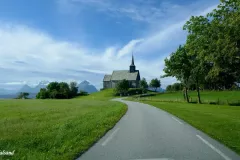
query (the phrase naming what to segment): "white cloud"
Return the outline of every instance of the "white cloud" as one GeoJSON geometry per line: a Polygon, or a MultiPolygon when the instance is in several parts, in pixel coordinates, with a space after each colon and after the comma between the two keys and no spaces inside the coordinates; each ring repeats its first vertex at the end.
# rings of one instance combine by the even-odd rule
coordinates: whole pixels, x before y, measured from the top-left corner
{"type": "Polygon", "coordinates": [[[125,55],[131,53],[132,53],[135,51],[133,50],[137,45],[138,44],[144,41],[144,39],[134,39],[136,40],[132,40],[120,50],[118,52],[117,57],[120,58],[125,55]]]}
{"type": "MultiPolygon", "coordinates": [[[[83,80],[88,80],[95,85],[100,86],[102,82],[103,75],[106,73],[111,73],[113,70],[128,69],[131,61],[131,56],[126,56],[133,52],[135,56],[135,62],[136,66],[141,72],[141,76],[147,78],[148,81],[152,78],[159,78],[163,73],[164,59],[172,51],[182,42],[184,42],[185,34],[182,30],[182,26],[186,20],[186,17],[179,21],[173,22],[166,26],[155,29],[148,35],[142,37],[142,38],[130,40],[127,44],[120,47],[118,46],[109,46],[98,51],[82,46],[81,43],[74,43],[66,41],[57,40],[47,33],[33,29],[23,25],[7,23],[0,23],[0,72],[1,78],[0,83],[10,83],[27,81],[27,83],[34,83],[44,80],[52,81],[57,80],[67,81],[72,80],[80,81],[83,80]]],[[[174,78],[168,78],[162,80],[163,87],[176,81],[174,78]]],[[[204,14],[213,9],[214,6],[213,6],[196,14],[204,14]]],[[[139,11],[127,9],[123,12],[137,12],[139,11]]],[[[88,3],[96,3],[96,0],[92,0],[88,3]]],[[[63,2],[69,0],[62,0],[63,2]]]]}
{"type": "MultiPolygon", "coordinates": [[[[49,35],[43,32],[29,28],[25,26],[14,24],[6,24],[1,23],[0,28],[0,75],[7,75],[1,78],[1,82],[15,82],[18,78],[19,82],[26,81],[50,80],[48,81],[60,79],[64,80],[71,79],[79,80],[90,79],[95,84],[101,83],[103,76],[103,74],[112,72],[112,70],[121,69],[128,69],[131,61],[131,57],[122,56],[131,52],[133,47],[143,40],[133,40],[121,48],[115,47],[109,47],[102,51],[97,52],[81,47],[81,44],[74,44],[69,42],[56,40],[49,35]]],[[[157,60],[148,65],[148,61],[136,58],[136,66],[141,70],[141,74],[146,77],[153,77],[154,75],[158,77],[161,71],[158,66],[162,61],[157,60]],[[150,69],[153,72],[149,72],[149,67],[150,69]]]]}
{"type": "Polygon", "coordinates": [[[106,13],[110,16],[115,17],[113,18],[120,17],[127,17],[135,21],[144,22],[156,25],[162,22],[168,24],[172,22],[183,18],[189,15],[195,11],[197,12],[203,8],[210,6],[219,2],[218,0],[214,0],[210,1],[206,0],[189,1],[188,4],[182,4],[177,1],[175,3],[165,0],[160,1],[150,0],[132,0],[125,3],[123,1],[105,0],[56,0],[60,11],[61,12],[73,14],[79,14],[87,8],[87,9],[91,8],[98,12],[106,13]]]}

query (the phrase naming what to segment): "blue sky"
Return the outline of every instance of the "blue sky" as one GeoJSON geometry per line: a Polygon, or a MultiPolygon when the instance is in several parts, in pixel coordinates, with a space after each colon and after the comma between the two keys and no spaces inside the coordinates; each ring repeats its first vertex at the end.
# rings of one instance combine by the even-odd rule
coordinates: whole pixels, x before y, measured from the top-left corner
{"type": "MultiPolygon", "coordinates": [[[[188,20],[191,15],[204,15],[216,7],[220,0],[130,0],[35,0],[0,0],[0,88],[13,89],[19,87],[23,84],[33,85],[43,80],[54,81],[78,81],[87,80],[101,89],[103,74],[110,73],[114,70],[128,69],[131,61],[131,53],[134,52],[136,68],[141,71],[141,76],[149,80],[163,74],[164,60],[171,52],[175,51],[178,46],[184,42],[186,38],[186,34],[182,29],[183,24],[188,20]]],[[[174,82],[175,78],[164,78],[162,82],[163,87],[174,82]]]]}

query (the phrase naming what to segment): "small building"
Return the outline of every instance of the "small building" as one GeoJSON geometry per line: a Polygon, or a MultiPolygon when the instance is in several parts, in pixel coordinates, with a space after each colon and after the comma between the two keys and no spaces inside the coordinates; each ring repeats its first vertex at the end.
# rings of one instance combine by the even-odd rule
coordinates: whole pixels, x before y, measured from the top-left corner
{"type": "Polygon", "coordinates": [[[139,86],[140,77],[140,73],[139,70],[136,70],[136,67],[134,63],[134,58],[132,54],[132,60],[131,64],[129,68],[129,70],[117,70],[113,71],[111,75],[105,75],[103,81],[103,87],[104,89],[111,88],[115,88],[116,84],[120,81],[125,79],[126,80],[128,81],[131,88],[138,88],[139,86]]]}

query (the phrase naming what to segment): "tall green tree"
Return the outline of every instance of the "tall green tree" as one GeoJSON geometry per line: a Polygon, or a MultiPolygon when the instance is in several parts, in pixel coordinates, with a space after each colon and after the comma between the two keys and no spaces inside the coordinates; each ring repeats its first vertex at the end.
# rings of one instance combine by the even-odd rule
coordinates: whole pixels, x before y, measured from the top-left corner
{"type": "Polygon", "coordinates": [[[125,79],[117,83],[117,84],[115,89],[118,94],[124,94],[124,96],[127,92],[130,86],[129,87],[129,82],[125,79]]]}
{"type": "Polygon", "coordinates": [[[57,85],[59,86],[59,90],[57,96],[58,94],[58,98],[62,99],[66,99],[71,98],[70,94],[71,95],[70,89],[68,83],[64,82],[61,82],[57,85]]]}
{"type": "Polygon", "coordinates": [[[144,90],[148,88],[148,84],[145,78],[142,78],[139,83],[140,84],[140,88],[144,89],[144,90]]]}
{"type": "Polygon", "coordinates": [[[170,92],[171,90],[172,92],[172,85],[168,85],[166,88],[166,91],[170,92]]]}
{"type": "Polygon", "coordinates": [[[77,83],[75,82],[70,82],[70,87],[71,97],[73,97],[77,96],[78,92],[78,90],[77,83]]]}
{"type": "Polygon", "coordinates": [[[206,16],[199,16],[193,17],[185,24],[184,29],[188,31],[189,35],[188,34],[186,45],[188,49],[190,54],[197,54],[199,59],[206,64],[211,64],[205,78],[208,83],[212,83],[214,86],[214,88],[221,89],[227,89],[231,87],[234,83],[234,82],[239,80],[240,59],[239,58],[239,43],[240,37],[239,39],[240,30],[238,26],[240,25],[240,8],[239,1],[235,0],[222,0],[219,6],[206,16]]]}
{"type": "Polygon", "coordinates": [[[156,77],[155,79],[152,79],[149,86],[155,88],[155,91],[157,91],[157,88],[161,87],[161,84],[160,79],[159,81],[156,77]]]}
{"type": "Polygon", "coordinates": [[[40,91],[36,96],[37,99],[46,99],[50,98],[49,93],[46,88],[41,88],[40,91]]]}
{"type": "Polygon", "coordinates": [[[165,60],[165,68],[163,69],[165,73],[166,74],[161,77],[176,77],[183,85],[184,83],[184,99],[186,99],[188,103],[189,102],[188,89],[190,80],[192,65],[191,58],[187,53],[185,46],[182,46],[180,45],[176,52],[174,52],[171,54],[169,60],[167,57],[165,60]]]}

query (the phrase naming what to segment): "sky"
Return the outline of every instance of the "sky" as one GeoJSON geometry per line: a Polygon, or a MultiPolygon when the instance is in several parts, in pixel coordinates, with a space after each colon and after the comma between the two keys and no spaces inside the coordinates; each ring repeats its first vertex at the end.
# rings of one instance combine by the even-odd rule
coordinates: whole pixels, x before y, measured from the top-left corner
{"type": "MultiPolygon", "coordinates": [[[[136,68],[140,70],[140,75],[149,81],[153,78],[159,78],[163,75],[164,59],[177,49],[177,47],[185,42],[187,34],[182,28],[185,22],[193,15],[204,15],[214,9],[219,4],[219,0],[121,0],[0,0],[0,88],[10,89],[14,89],[18,88],[24,84],[35,85],[41,81],[75,81],[80,82],[84,80],[88,80],[99,89],[102,88],[102,81],[105,74],[111,74],[113,70],[128,70],[131,62],[131,55],[134,54],[136,68]]],[[[161,79],[162,88],[177,81],[174,77],[161,79]]]]}

